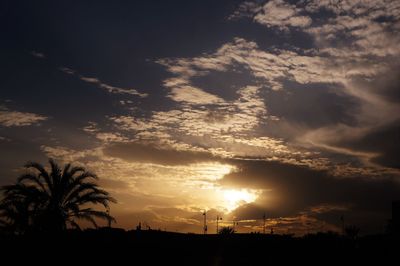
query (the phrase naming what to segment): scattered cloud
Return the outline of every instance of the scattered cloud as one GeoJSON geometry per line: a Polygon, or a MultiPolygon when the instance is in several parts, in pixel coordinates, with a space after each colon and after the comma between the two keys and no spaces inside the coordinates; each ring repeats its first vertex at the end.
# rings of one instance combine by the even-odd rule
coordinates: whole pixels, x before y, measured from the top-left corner
{"type": "MultiPolygon", "coordinates": [[[[267,80],[274,89],[288,90],[287,79],[303,85],[322,84],[330,84],[329,94],[334,91],[339,95],[357,100],[357,109],[350,108],[348,103],[342,107],[348,112],[340,116],[351,118],[347,120],[311,128],[304,127],[293,141],[310,145],[315,148],[357,157],[368,167],[381,160],[372,159],[379,157],[377,150],[371,151],[364,147],[344,147],[343,143],[364,138],[379,129],[395,123],[400,117],[400,105],[393,91],[399,80],[392,77],[398,77],[398,63],[396,59],[400,56],[400,50],[397,44],[400,40],[400,3],[396,1],[299,1],[295,2],[276,0],[267,2],[247,1],[240,5],[232,16],[234,18],[251,17],[255,22],[267,27],[288,32],[301,31],[312,38],[314,47],[308,50],[293,47],[289,50],[276,49],[269,51],[258,51],[257,44],[252,44],[251,54],[255,55],[249,63],[242,59],[252,69],[254,74],[267,80]],[[392,81],[390,86],[388,80],[392,81]]],[[[246,44],[237,49],[242,52],[248,50],[249,42],[242,42],[246,44]]]]}
{"type": "Polygon", "coordinates": [[[88,133],[95,133],[99,131],[100,129],[98,127],[98,123],[91,121],[90,122],[89,120],[88,125],[81,129],[84,129],[82,130],[88,133]]]}
{"type": "Polygon", "coordinates": [[[26,112],[22,112],[9,110],[5,107],[1,107],[0,112],[0,125],[7,127],[17,127],[34,125],[41,124],[39,123],[48,119],[48,117],[41,115],[33,113],[26,112]]]}

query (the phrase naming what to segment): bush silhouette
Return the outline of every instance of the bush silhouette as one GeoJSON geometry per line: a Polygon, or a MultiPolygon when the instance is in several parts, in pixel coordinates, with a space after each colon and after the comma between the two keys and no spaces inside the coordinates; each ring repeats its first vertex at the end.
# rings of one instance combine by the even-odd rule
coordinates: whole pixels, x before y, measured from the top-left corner
{"type": "Polygon", "coordinates": [[[48,172],[43,165],[35,162],[29,162],[25,166],[29,171],[18,178],[16,183],[11,185],[7,185],[0,188],[3,194],[3,198],[0,203],[0,220],[2,225],[10,231],[18,234],[22,234],[28,231],[39,231],[52,232],[65,230],[68,226],[79,228],[77,220],[81,219],[89,221],[97,228],[96,218],[105,219],[110,223],[116,220],[109,213],[109,203],[117,201],[110,196],[108,192],[99,188],[96,182],[98,178],[95,174],[85,170],[83,167],[74,167],[70,164],[66,164],[62,170],[53,159],[49,159],[50,171],[48,172]],[[101,204],[107,211],[97,210],[87,206],[89,204],[94,205],[101,204]]]}

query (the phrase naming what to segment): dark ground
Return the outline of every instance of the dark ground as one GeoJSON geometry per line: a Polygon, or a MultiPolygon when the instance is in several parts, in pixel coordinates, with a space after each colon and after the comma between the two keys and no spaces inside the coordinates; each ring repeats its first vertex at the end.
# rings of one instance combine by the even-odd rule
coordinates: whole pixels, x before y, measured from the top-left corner
{"type": "Polygon", "coordinates": [[[245,234],[221,235],[206,235],[184,234],[156,231],[125,231],[121,229],[102,228],[98,230],[74,231],[69,231],[62,234],[42,235],[33,235],[21,237],[2,235],[0,239],[2,261],[9,261],[16,265],[28,262],[34,264],[71,265],[106,263],[113,265],[262,265],[281,264],[290,262],[322,265],[333,264],[339,265],[372,263],[379,265],[399,265],[400,251],[400,238],[389,235],[366,236],[354,240],[331,233],[322,233],[305,236],[300,238],[282,235],[245,234]]]}

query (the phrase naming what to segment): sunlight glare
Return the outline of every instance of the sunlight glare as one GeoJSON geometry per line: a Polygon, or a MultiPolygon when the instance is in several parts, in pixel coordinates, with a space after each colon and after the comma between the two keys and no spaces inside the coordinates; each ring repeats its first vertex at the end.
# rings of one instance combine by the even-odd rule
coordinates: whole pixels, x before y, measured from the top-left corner
{"type": "Polygon", "coordinates": [[[224,200],[224,204],[227,210],[231,211],[243,204],[254,202],[257,198],[259,194],[259,192],[255,190],[242,189],[240,190],[231,189],[227,190],[223,189],[225,190],[222,190],[224,200]]]}

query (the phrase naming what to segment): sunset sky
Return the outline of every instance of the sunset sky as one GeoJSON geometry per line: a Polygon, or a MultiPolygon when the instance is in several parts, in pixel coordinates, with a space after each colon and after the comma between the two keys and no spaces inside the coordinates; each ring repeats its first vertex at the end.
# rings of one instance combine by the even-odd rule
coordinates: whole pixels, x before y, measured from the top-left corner
{"type": "Polygon", "coordinates": [[[262,219],[265,212],[268,231],[302,234],[309,231],[340,230],[342,214],[346,223],[361,227],[361,234],[382,232],[391,214],[391,201],[400,198],[400,0],[361,0],[241,1],[237,0],[165,1],[19,1],[7,0],[0,3],[0,54],[0,186],[14,181],[28,160],[46,163],[48,157],[54,158],[61,164],[72,162],[82,164],[99,175],[101,184],[119,201],[110,208],[118,223],[114,226],[132,229],[139,223],[171,231],[202,233],[203,211],[207,210],[209,231],[214,234],[217,214],[223,217],[222,226],[238,222],[238,232],[262,231],[262,219]]]}

